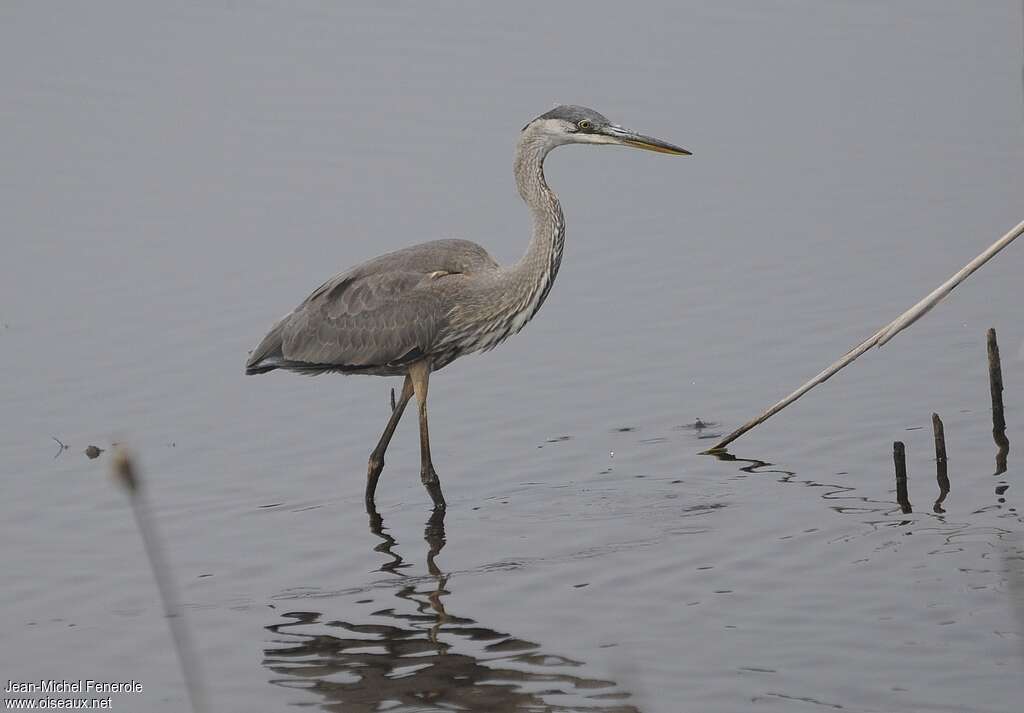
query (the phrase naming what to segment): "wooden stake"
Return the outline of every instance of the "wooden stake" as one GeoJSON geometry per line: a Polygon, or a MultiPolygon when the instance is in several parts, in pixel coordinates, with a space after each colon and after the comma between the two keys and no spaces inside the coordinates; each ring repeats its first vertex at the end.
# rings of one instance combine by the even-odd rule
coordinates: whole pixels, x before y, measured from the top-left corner
{"type": "Polygon", "coordinates": [[[1002,394],[1003,386],[999,349],[994,328],[990,328],[987,332],[987,349],[991,400],[992,404],[993,438],[997,448],[995,476],[1007,471],[1007,458],[1009,450],[1009,442],[1005,432],[1006,427],[1002,394]]]}
{"type": "Polygon", "coordinates": [[[936,458],[936,477],[940,493],[933,505],[933,512],[938,513],[944,513],[945,511],[942,505],[950,490],[950,484],[948,476],[946,447],[944,435],[944,426],[938,414],[933,412],[932,419],[936,458]]]}
{"type": "Polygon", "coordinates": [[[893,451],[896,479],[897,501],[900,506],[903,513],[906,514],[912,513],[912,506],[909,500],[908,491],[908,481],[904,443],[896,440],[893,444],[893,451]]]}

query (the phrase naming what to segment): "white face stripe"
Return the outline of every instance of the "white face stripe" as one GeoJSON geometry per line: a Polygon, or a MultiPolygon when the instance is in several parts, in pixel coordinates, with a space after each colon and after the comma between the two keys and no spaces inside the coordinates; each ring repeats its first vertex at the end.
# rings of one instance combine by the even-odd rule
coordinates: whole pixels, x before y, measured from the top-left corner
{"type": "Polygon", "coordinates": [[[544,119],[533,123],[526,130],[541,137],[552,146],[572,143],[605,145],[612,144],[621,144],[622,140],[602,134],[580,132],[574,124],[560,119],[544,119]]]}
{"type": "Polygon", "coordinates": [[[575,143],[600,144],[605,145],[612,144],[617,145],[623,142],[613,137],[602,134],[581,133],[574,134],[570,142],[575,143]]]}

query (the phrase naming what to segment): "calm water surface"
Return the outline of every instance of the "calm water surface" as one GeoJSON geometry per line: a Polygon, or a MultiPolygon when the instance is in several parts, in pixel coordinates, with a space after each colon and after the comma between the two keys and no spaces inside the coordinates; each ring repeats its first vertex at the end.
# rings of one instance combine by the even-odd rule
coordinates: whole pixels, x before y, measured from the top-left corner
{"type": "Polygon", "coordinates": [[[3,465],[0,677],[141,680],[143,694],[115,696],[114,710],[183,711],[186,699],[148,566],[126,500],[106,480],[109,451],[90,461],[82,449],[126,440],[139,452],[216,710],[275,711],[294,705],[339,711],[956,711],[1013,713],[1024,699],[1024,560],[1019,450],[1024,442],[1023,245],[1013,245],[924,320],[743,439],[724,460],[696,453],[791,389],[934,287],[1022,217],[1021,3],[755,1],[731,3],[656,3],[612,11],[573,3],[444,4],[357,8],[328,3],[170,6],[9,2],[0,7],[0,208],[4,217],[0,271],[0,461],[3,465]],[[569,241],[559,281],[538,319],[496,352],[460,361],[432,380],[433,453],[450,506],[444,522],[432,517],[418,475],[416,427],[400,427],[378,490],[379,519],[366,516],[361,499],[367,456],[388,415],[388,380],[241,375],[245,355],[274,320],[335,271],[386,250],[446,235],[477,240],[506,262],[525,249],[529,221],[514,192],[510,161],[519,127],[558,101],[588,104],[624,124],[693,149],[692,159],[574,147],[553,154],[547,174],[565,206],[569,241]],[[1000,331],[1010,452],[1008,471],[996,477],[983,332],[1000,331]],[[945,418],[952,488],[939,513],[929,415],[945,418]],[[890,446],[898,438],[908,444],[912,514],[896,505],[890,446]]]}

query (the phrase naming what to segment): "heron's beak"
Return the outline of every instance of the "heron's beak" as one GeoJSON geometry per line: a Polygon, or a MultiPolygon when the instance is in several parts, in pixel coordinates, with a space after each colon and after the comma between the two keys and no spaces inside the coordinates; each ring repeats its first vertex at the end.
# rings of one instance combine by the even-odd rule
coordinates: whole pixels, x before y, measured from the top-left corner
{"type": "Polygon", "coordinates": [[[601,129],[602,133],[614,139],[617,143],[642,149],[674,155],[691,155],[691,152],[683,148],[655,138],[639,134],[630,130],[614,125],[610,125],[601,129]]]}

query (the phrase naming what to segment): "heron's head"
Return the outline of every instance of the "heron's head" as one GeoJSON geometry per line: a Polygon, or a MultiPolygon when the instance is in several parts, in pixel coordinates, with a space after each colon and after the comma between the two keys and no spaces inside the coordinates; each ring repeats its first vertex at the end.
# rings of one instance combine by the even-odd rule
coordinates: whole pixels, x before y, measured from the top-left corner
{"type": "Polygon", "coordinates": [[[653,137],[643,135],[613,123],[603,115],[586,107],[571,105],[560,105],[531,121],[523,128],[523,132],[538,140],[542,140],[551,148],[560,145],[572,143],[621,145],[675,155],[691,155],[687,150],[653,137]]]}

